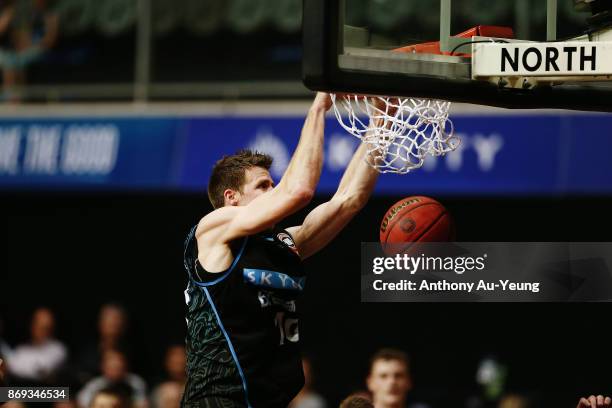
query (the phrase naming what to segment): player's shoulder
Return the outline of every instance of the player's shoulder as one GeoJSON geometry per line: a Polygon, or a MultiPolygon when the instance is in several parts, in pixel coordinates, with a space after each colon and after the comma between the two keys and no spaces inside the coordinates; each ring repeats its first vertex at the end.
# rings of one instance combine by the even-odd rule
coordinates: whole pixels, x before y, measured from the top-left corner
{"type": "Polygon", "coordinates": [[[237,214],[240,211],[238,207],[232,206],[224,206],[210,212],[201,218],[196,228],[195,237],[198,239],[208,235],[215,235],[215,232],[223,229],[237,214]]]}

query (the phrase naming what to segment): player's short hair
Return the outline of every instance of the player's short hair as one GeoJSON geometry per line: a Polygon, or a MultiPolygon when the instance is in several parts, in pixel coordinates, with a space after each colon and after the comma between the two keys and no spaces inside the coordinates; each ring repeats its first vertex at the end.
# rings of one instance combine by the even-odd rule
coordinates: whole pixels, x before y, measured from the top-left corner
{"type": "Polygon", "coordinates": [[[219,208],[224,206],[224,190],[231,189],[241,191],[245,182],[246,170],[253,167],[262,167],[269,171],[273,160],[271,156],[255,151],[244,149],[237,152],[233,155],[225,156],[215,163],[208,185],[208,196],[211,203],[215,209],[219,208]]]}
{"type": "Polygon", "coordinates": [[[368,375],[372,373],[373,366],[377,361],[384,360],[386,361],[393,360],[402,362],[406,367],[407,371],[409,371],[409,364],[410,360],[408,354],[405,352],[397,349],[391,348],[384,348],[377,351],[370,359],[368,375]]]}

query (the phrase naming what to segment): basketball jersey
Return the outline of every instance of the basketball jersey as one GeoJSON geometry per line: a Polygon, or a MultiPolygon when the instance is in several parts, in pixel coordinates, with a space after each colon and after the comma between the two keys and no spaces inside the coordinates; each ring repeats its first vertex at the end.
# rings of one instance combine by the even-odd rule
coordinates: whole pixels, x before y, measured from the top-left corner
{"type": "Polygon", "coordinates": [[[286,407],[303,386],[304,380],[298,344],[299,338],[296,298],[304,288],[305,276],[301,261],[292,237],[285,230],[275,229],[236,240],[231,245],[234,260],[229,269],[220,273],[210,273],[204,270],[197,260],[198,252],[194,226],[186,240],[184,258],[189,280],[185,294],[187,305],[187,366],[188,378],[182,403],[184,407],[286,407]]]}

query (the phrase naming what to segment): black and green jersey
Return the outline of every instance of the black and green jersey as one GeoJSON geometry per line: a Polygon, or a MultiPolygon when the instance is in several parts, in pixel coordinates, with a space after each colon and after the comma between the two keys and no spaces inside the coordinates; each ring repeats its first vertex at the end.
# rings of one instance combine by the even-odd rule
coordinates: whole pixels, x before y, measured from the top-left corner
{"type": "Polygon", "coordinates": [[[305,276],[300,257],[291,236],[284,230],[276,229],[237,240],[231,245],[235,260],[227,271],[212,274],[204,270],[197,260],[197,247],[194,227],[186,240],[184,258],[189,280],[185,294],[187,305],[187,363],[188,379],[183,400],[183,407],[264,407],[268,408],[285,407],[300,390],[304,381],[298,344],[299,338],[296,298],[304,288],[305,276]]]}

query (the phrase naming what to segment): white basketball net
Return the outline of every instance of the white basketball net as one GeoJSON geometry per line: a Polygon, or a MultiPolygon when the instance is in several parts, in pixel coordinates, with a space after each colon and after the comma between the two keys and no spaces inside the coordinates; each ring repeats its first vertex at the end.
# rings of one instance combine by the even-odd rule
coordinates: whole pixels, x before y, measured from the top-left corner
{"type": "Polygon", "coordinates": [[[427,155],[436,156],[443,155],[456,149],[460,142],[459,138],[454,136],[454,128],[449,116],[451,102],[425,99],[351,95],[343,96],[331,94],[336,118],[344,129],[367,145],[368,151],[367,160],[369,164],[381,173],[395,173],[404,174],[421,167],[427,155]]]}

